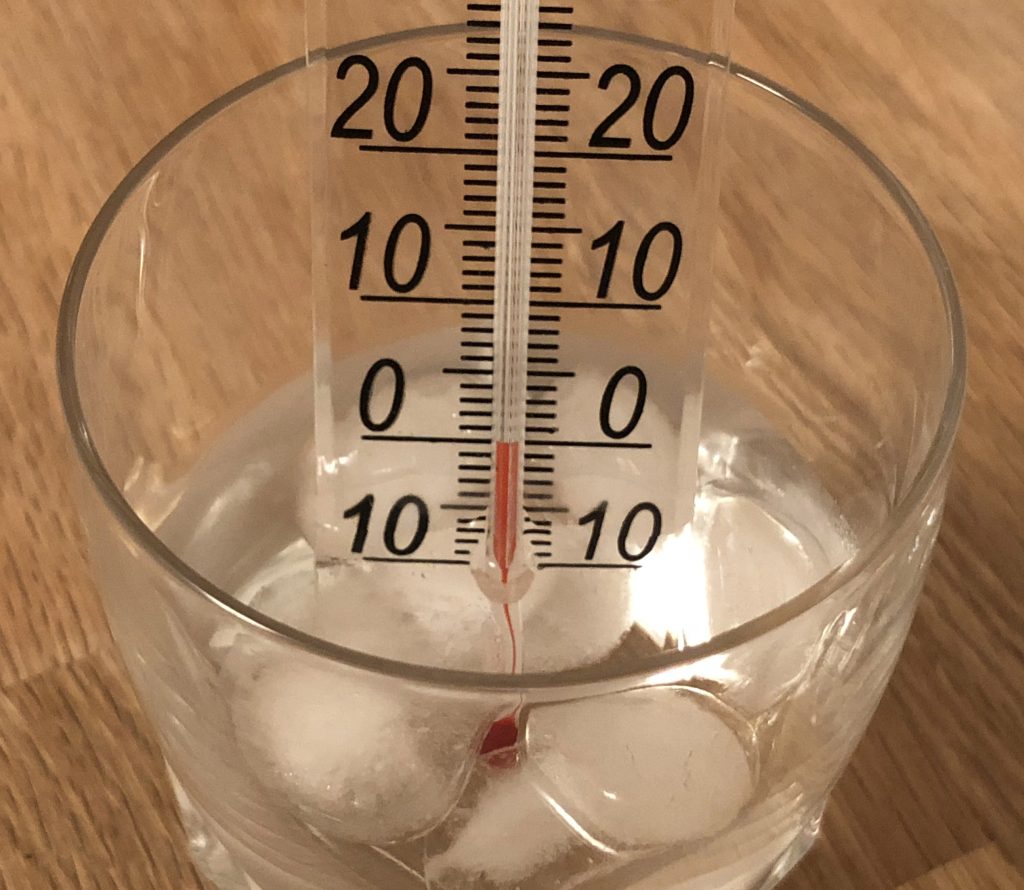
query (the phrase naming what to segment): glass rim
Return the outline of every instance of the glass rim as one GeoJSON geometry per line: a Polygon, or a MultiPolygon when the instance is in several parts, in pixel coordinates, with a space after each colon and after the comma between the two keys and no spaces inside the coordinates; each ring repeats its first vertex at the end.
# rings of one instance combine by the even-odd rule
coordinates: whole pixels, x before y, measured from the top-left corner
{"type": "MultiPolygon", "coordinates": [[[[223,110],[270,84],[305,68],[307,59],[300,57],[250,79],[210,102],[163,137],[126,175],[105,202],[85,236],[69,272],[60,307],[57,332],[57,374],[61,401],[76,453],[105,506],[131,540],[173,578],[232,617],[280,643],[348,667],[407,682],[464,691],[510,693],[563,688],[579,695],[583,688],[641,683],[653,675],[723,654],[791,622],[837,593],[884,558],[886,543],[921,504],[940,476],[953,446],[966,389],[966,335],[955,282],[939,240],[916,202],[890,169],[852,133],[825,112],[788,89],[750,69],[732,64],[727,75],[761,90],[803,116],[848,149],[881,184],[903,214],[924,249],[940,293],[946,317],[948,338],[942,347],[950,352],[950,378],[938,426],[920,469],[889,517],[873,532],[851,558],[778,607],[696,644],[619,665],[597,665],[543,673],[503,674],[435,667],[390,659],[342,646],[303,632],[263,614],[210,582],[172,551],[135,512],[107,471],[90,433],[79,392],[75,363],[78,314],[93,262],[110,227],[128,198],[173,150],[223,110]]],[[[326,56],[451,30],[458,26],[438,26],[383,35],[326,51],[326,56]]]]}

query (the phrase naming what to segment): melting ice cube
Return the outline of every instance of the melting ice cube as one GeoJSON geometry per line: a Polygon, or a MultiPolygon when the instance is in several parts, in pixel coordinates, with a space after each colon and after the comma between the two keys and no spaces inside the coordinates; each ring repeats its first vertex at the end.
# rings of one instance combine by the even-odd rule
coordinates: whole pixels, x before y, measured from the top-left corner
{"type": "Polygon", "coordinates": [[[416,698],[396,684],[387,686],[281,656],[244,658],[236,651],[229,668],[235,672],[236,685],[231,711],[239,747],[263,785],[289,802],[303,821],[323,835],[356,842],[386,844],[423,834],[440,822],[457,802],[474,759],[485,714],[455,707],[440,708],[432,701],[416,698]]]}
{"type": "Polygon", "coordinates": [[[427,862],[427,877],[438,890],[479,890],[483,888],[548,888],[572,874],[571,886],[604,873],[613,877],[616,869],[658,848],[709,838],[731,825],[753,794],[754,770],[745,742],[746,726],[706,693],[675,688],[638,690],[594,699],[534,708],[527,717],[526,754],[515,771],[483,770],[484,785],[449,835],[446,848],[427,862]]]}
{"type": "Polygon", "coordinates": [[[325,639],[358,650],[404,662],[463,670],[498,671],[502,669],[502,632],[489,602],[482,596],[465,566],[428,566],[380,563],[371,565],[340,566],[330,570],[322,570],[311,632],[325,639]]]}
{"type": "Polygon", "coordinates": [[[529,715],[526,733],[527,760],[543,775],[552,796],[586,831],[617,850],[665,845],[709,837],[730,825],[753,794],[754,778],[750,757],[741,735],[744,726],[708,694],[669,687],[645,689],[534,709],[529,715]]]}
{"type": "MultiPolygon", "coordinates": [[[[693,646],[777,608],[805,590],[851,554],[851,545],[828,513],[799,490],[789,494],[787,503],[793,515],[781,517],[762,500],[738,495],[711,484],[697,497],[695,521],[682,534],[670,538],[630,577],[632,619],[660,644],[693,646]],[[814,536],[805,531],[805,523],[816,530],[814,536]]],[[[723,699],[752,715],[770,708],[798,683],[814,660],[828,617],[813,609],[763,636],[731,650],[676,669],[676,676],[684,682],[700,679],[721,685],[723,699]]]]}
{"type": "Polygon", "coordinates": [[[581,572],[577,570],[548,569],[539,572],[528,594],[522,601],[524,669],[531,672],[549,672],[590,665],[604,660],[618,645],[631,626],[629,590],[622,572],[581,572]]]}
{"type": "Polygon", "coordinates": [[[532,781],[533,775],[530,771],[484,770],[485,783],[475,801],[469,817],[456,832],[449,846],[441,853],[427,860],[426,875],[432,886],[440,890],[478,890],[483,887],[514,887],[581,846],[581,841],[566,823],[559,818],[532,781]]]}

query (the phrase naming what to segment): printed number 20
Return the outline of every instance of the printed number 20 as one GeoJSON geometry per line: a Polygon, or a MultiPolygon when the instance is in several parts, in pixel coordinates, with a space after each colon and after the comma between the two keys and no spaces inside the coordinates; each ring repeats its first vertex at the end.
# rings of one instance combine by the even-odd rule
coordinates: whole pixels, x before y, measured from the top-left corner
{"type": "MultiPolygon", "coordinates": [[[[396,68],[386,87],[383,117],[385,127],[390,137],[399,142],[409,142],[416,138],[423,130],[429,114],[433,93],[433,77],[429,66],[421,57],[410,57],[401,62],[396,68]],[[411,71],[417,71],[420,81],[420,95],[418,107],[412,123],[405,128],[397,121],[396,112],[398,97],[406,75],[411,71]]],[[[331,137],[368,140],[374,136],[371,128],[349,126],[350,121],[373,97],[380,85],[380,72],[373,60],[363,55],[353,55],[342,60],[337,71],[337,78],[344,81],[354,68],[360,67],[366,72],[367,80],[366,85],[360,93],[337,118],[331,130],[331,137]]]]}
{"type": "MultiPolygon", "coordinates": [[[[643,132],[645,142],[653,149],[660,151],[668,150],[678,143],[688,128],[692,116],[695,94],[694,78],[688,69],[682,66],[673,66],[660,73],[652,86],[643,110],[643,132]],[[665,88],[673,78],[682,80],[685,91],[683,101],[673,128],[663,137],[656,132],[655,117],[665,88]]],[[[605,148],[629,148],[633,145],[630,137],[609,135],[610,129],[624,117],[639,99],[642,91],[641,77],[637,70],[630,65],[616,64],[605,70],[598,83],[600,90],[608,90],[614,80],[625,77],[629,88],[626,96],[622,101],[595,130],[589,143],[592,147],[605,148]]]]}

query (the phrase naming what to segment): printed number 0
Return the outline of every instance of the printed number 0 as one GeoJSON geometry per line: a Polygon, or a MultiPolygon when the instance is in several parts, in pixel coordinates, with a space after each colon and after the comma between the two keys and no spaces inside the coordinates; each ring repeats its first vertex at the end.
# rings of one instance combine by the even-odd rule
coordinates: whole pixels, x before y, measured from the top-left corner
{"type": "Polygon", "coordinates": [[[646,375],[641,369],[635,366],[625,366],[617,371],[611,378],[604,392],[601,402],[599,414],[600,427],[605,436],[617,440],[627,438],[636,428],[642,417],[646,403],[648,386],[646,375]],[[611,412],[618,387],[628,376],[635,379],[637,388],[635,405],[628,421],[620,428],[612,427],[611,412]]]}
{"type": "Polygon", "coordinates": [[[374,363],[368,370],[360,391],[359,407],[360,419],[365,427],[374,432],[383,432],[390,428],[397,420],[403,406],[405,394],[405,376],[401,366],[395,359],[383,358],[374,363]],[[393,393],[390,407],[382,421],[375,421],[371,414],[371,404],[378,377],[386,369],[391,372],[393,379],[393,393]]]}

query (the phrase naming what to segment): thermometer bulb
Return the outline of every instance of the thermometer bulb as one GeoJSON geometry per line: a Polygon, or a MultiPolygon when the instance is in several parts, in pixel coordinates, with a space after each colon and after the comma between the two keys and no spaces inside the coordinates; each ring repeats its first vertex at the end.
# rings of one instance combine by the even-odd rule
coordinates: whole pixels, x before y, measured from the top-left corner
{"type": "Polygon", "coordinates": [[[481,590],[488,599],[499,605],[513,604],[522,599],[529,589],[535,574],[528,556],[520,546],[521,484],[520,480],[521,450],[519,443],[497,442],[494,448],[494,489],[488,533],[482,559],[473,566],[473,574],[481,590]]]}

